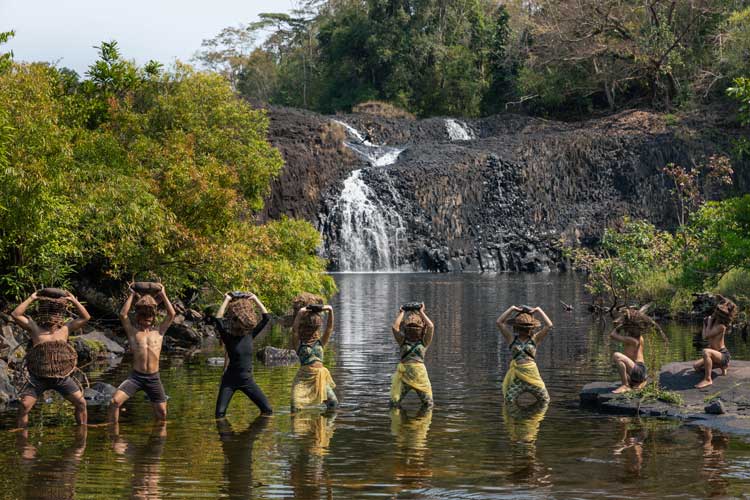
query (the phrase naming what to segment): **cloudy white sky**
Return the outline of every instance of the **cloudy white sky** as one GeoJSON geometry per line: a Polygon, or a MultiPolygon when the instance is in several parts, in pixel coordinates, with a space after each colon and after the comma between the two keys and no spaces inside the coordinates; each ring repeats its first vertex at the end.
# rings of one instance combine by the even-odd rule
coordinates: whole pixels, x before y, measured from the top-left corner
{"type": "Polygon", "coordinates": [[[212,37],[225,27],[255,21],[260,12],[283,12],[293,8],[294,0],[0,0],[0,31],[16,30],[16,37],[0,50],[11,49],[14,53],[16,60],[57,62],[59,66],[70,67],[82,76],[97,54],[92,47],[105,40],[117,40],[125,57],[141,64],[152,58],[168,65],[176,59],[188,61],[199,47],[203,39],[212,37]]]}

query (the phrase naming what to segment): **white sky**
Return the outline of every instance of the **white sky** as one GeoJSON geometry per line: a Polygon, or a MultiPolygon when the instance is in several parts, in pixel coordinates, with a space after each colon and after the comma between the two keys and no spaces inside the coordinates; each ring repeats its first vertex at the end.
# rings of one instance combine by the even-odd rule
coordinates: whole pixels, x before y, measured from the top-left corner
{"type": "Polygon", "coordinates": [[[62,0],[0,0],[0,31],[16,30],[16,36],[7,44],[0,46],[0,51],[12,50],[16,60],[58,62],[58,66],[65,66],[75,70],[82,76],[97,56],[94,47],[102,41],[117,40],[124,57],[142,64],[153,58],[169,66],[176,59],[187,62],[199,48],[202,40],[216,35],[222,28],[255,21],[260,12],[285,12],[293,8],[293,0],[62,0]]]}

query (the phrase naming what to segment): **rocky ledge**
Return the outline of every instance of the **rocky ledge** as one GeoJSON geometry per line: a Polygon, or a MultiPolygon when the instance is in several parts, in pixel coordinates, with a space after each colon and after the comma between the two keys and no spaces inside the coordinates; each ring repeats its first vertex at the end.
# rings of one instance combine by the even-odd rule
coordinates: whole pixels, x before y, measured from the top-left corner
{"type": "Polygon", "coordinates": [[[619,415],[669,417],[683,420],[690,424],[710,427],[727,432],[750,436],[750,361],[732,361],[727,376],[719,376],[719,370],[714,370],[713,385],[703,389],[695,389],[694,385],[703,377],[692,369],[692,362],[676,362],[665,365],[659,375],[659,382],[663,389],[673,391],[682,396],[684,404],[680,406],[657,400],[642,400],[611,392],[620,385],[614,382],[595,382],[585,385],[580,394],[581,406],[603,413],[619,415]]]}

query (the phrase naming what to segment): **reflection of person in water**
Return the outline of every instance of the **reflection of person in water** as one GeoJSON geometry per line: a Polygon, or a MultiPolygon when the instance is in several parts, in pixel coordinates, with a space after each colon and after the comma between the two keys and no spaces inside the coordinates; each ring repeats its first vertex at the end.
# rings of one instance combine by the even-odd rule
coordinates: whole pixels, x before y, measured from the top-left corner
{"type": "Polygon", "coordinates": [[[222,493],[230,498],[244,499],[253,497],[253,446],[258,437],[268,425],[271,420],[266,416],[258,416],[244,431],[236,432],[228,420],[224,419],[217,420],[216,425],[225,459],[223,470],[225,483],[221,487],[222,493]]]}
{"type": "Polygon", "coordinates": [[[513,463],[519,467],[509,476],[515,480],[532,481],[537,477],[537,482],[543,482],[544,478],[540,473],[541,466],[537,463],[536,452],[536,443],[540,427],[548,408],[548,403],[543,400],[538,400],[531,405],[521,405],[517,403],[506,403],[503,407],[503,420],[512,444],[511,449],[514,458],[513,463]]]}
{"type": "Polygon", "coordinates": [[[728,489],[729,483],[723,476],[727,468],[724,455],[729,443],[729,439],[727,435],[709,428],[702,427],[698,429],[702,436],[703,444],[703,465],[701,472],[709,485],[710,492],[711,496],[724,496],[729,494],[728,489]]]}
{"type": "Polygon", "coordinates": [[[335,412],[321,413],[299,413],[292,415],[292,431],[299,441],[299,448],[291,463],[291,482],[294,489],[294,499],[320,498],[322,496],[320,488],[325,485],[327,498],[332,496],[331,484],[325,461],[334,432],[335,412]]]}
{"type": "Polygon", "coordinates": [[[621,431],[621,438],[613,452],[615,456],[621,456],[624,462],[623,466],[627,478],[631,478],[635,479],[640,477],[643,463],[643,449],[647,436],[647,430],[637,424],[632,424],[631,418],[623,418],[619,420],[621,431]]]}
{"type": "MultiPolygon", "coordinates": [[[[395,476],[401,480],[405,478],[419,478],[432,477],[432,470],[428,462],[428,434],[432,419],[432,408],[423,407],[411,418],[403,408],[396,408],[391,411],[391,434],[396,437],[397,452],[399,460],[394,462],[396,467],[395,476]]],[[[419,487],[419,485],[409,485],[409,487],[415,486],[419,487]]]]}
{"type": "Polygon", "coordinates": [[[75,484],[79,465],[83,457],[86,446],[87,436],[87,426],[76,427],[74,443],[63,451],[62,456],[56,454],[50,457],[40,458],[36,447],[29,443],[29,433],[28,428],[18,432],[16,444],[22,459],[22,467],[28,467],[28,479],[26,483],[25,498],[46,499],[75,499],[75,484]]]}
{"type": "Polygon", "coordinates": [[[113,434],[113,448],[116,453],[127,456],[133,463],[133,473],[131,489],[131,498],[138,499],[161,499],[160,480],[160,464],[167,436],[166,421],[155,421],[147,441],[142,446],[134,447],[119,433],[119,424],[114,424],[112,428],[113,434]]]}

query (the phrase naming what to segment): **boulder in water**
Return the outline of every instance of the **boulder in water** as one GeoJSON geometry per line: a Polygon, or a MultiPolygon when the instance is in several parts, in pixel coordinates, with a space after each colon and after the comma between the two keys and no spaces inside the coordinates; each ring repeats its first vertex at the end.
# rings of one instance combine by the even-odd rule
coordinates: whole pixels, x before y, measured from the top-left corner
{"type": "Polygon", "coordinates": [[[292,366],[299,363],[299,359],[295,351],[290,349],[282,349],[270,346],[267,346],[256,353],[257,358],[266,366],[292,366]]]}
{"type": "Polygon", "coordinates": [[[95,406],[108,405],[111,398],[116,391],[117,388],[109,384],[101,382],[96,382],[89,387],[84,389],[84,397],[86,400],[88,406],[95,406]]]}

